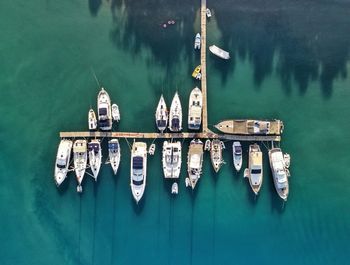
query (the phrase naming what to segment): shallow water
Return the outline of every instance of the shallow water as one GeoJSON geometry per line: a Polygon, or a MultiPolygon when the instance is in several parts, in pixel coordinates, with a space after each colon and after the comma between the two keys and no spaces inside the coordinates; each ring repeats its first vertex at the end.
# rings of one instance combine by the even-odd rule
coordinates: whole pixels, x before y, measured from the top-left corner
{"type": "MultiPolygon", "coordinates": [[[[60,131],[87,130],[87,112],[90,106],[95,107],[98,88],[91,72],[92,67],[100,81],[120,108],[122,120],[118,127],[122,131],[154,131],[154,110],[162,92],[169,105],[174,93],[178,89],[186,114],[189,93],[197,83],[189,75],[200,60],[192,48],[194,35],[199,29],[199,4],[191,1],[103,1],[14,1],[0,2],[1,55],[0,74],[0,111],[2,118],[0,125],[0,170],[1,174],[0,197],[0,264],[276,264],[282,261],[288,264],[346,264],[348,259],[348,243],[350,236],[348,147],[350,143],[348,116],[350,112],[348,101],[350,95],[349,62],[350,37],[348,33],[350,5],[348,1],[214,1],[207,1],[214,15],[208,24],[208,45],[214,43],[230,51],[232,60],[224,63],[208,53],[208,102],[210,126],[225,118],[280,118],[286,123],[281,147],[292,156],[290,197],[284,206],[275,193],[264,147],[264,183],[259,197],[255,199],[242,172],[235,174],[231,158],[231,142],[226,143],[227,149],[224,154],[226,163],[216,176],[212,170],[208,153],[205,157],[204,172],[195,193],[185,189],[187,141],[184,141],[183,162],[179,195],[175,198],[169,195],[171,184],[163,180],[160,159],[161,141],[157,141],[157,154],[148,159],[147,188],[141,205],[136,206],[132,199],[129,184],[130,153],[126,142],[122,140],[122,160],[118,176],[113,176],[110,166],[103,166],[97,184],[86,175],[82,197],[76,193],[76,183],[72,173],[59,190],[54,186],[53,171],[60,131]],[[160,25],[170,19],[177,20],[174,26],[163,29],[160,25]]],[[[108,157],[105,142],[104,157],[108,157]]]]}

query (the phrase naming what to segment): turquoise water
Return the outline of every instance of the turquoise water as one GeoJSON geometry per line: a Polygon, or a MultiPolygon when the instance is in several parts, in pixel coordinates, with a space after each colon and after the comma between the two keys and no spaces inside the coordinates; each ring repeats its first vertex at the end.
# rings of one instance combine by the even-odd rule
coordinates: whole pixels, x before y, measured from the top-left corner
{"type": "MultiPolygon", "coordinates": [[[[216,43],[231,52],[233,59],[225,63],[208,54],[208,94],[209,122],[211,126],[222,119],[252,117],[282,119],[286,126],[281,147],[292,156],[289,201],[283,206],[275,193],[265,153],[264,183],[259,197],[255,199],[242,175],[234,172],[229,147],[223,155],[227,162],[218,175],[214,174],[206,153],[203,176],[194,194],[184,188],[186,168],[183,162],[179,195],[175,199],[169,195],[170,184],[162,179],[160,157],[161,141],[157,141],[157,154],[148,160],[148,178],[145,196],[139,208],[133,203],[129,185],[129,151],[126,142],[122,141],[122,160],[118,176],[113,176],[110,166],[103,166],[97,184],[89,176],[84,179],[84,192],[80,197],[76,192],[76,183],[72,173],[59,190],[55,187],[53,179],[54,163],[60,131],[87,130],[87,112],[90,106],[96,107],[97,85],[91,73],[91,67],[121,110],[122,120],[118,128],[122,131],[154,131],[153,113],[161,92],[169,103],[175,91],[179,91],[186,114],[188,96],[195,83],[189,75],[200,60],[192,48],[194,35],[199,29],[199,1],[108,1],[23,1],[17,0],[0,2],[1,33],[0,52],[0,111],[2,118],[0,125],[0,179],[0,264],[15,264],[280,264],[346,264],[349,257],[350,222],[349,203],[349,113],[350,80],[347,75],[350,69],[349,58],[350,38],[348,33],[350,5],[347,1],[223,1],[208,1],[214,15],[208,25],[208,44],[216,43]],[[161,24],[171,18],[177,20],[175,26],[162,30],[161,24]]],[[[183,155],[185,161],[188,144],[185,140],[183,155]]]]}

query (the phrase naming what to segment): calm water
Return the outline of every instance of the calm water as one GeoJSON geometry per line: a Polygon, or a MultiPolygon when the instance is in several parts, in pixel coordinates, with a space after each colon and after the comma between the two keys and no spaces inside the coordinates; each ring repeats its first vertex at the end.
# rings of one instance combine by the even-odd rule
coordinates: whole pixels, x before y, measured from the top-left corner
{"type": "MultiPolygon", "coordinates": [[[[90,70],[94,69],[100,81],[119,105],[123,117],[118,129],[126,131],[154,131],[153,113],[162,91],[169,103],[175,91],[179,91],[186,114],[188,96],[195,83],[189,76],[200,57],[193,52],[193,36],[199,29],[199,1],[105,1],[93,0],[88,1],[16,0],[0,2],[0,88],[0,111],[2,119],[0,125],[0,213],[0,264],[281,264],[346,264],[349,258],[350,222],[349,202],[350,196],[349,159],[350,133],[349,113],[350,79],[346,76],[350,70],[349,58],[350,40],[350,1],[242,1],[208,1],[214,15],[208,25],[208,44],[214,43],[230,51],[233,59],[226,63],[208,54],[208,92],[209,122],[211,126],[223,118],[282,118],[286,126],[281,147],[292,155],[290,198],[284,208],[274,190],[265,152],[265,176],[261,193],[256,201],[242,175],[234,173],[229,147],[224,155],[227,162],[218,175],[214,174],[206,153],[203,176],[195,192],[185,191],[186,162],[182,168],[180,193],[175,199],[169,195],[170,184],[162,180],[160,147],[162,141],[157,141],[158,153],[149,158],[147,188],[142,204],[137,208],[132,199],[129,184],[129,166],[130,152],[124,139],[121,166],[118,176],[113,176],[109,166],[103,166],[97,183],[86,176],[82,197],[76,193],[76,183],[72,173],[60,189],[55,188],[53,178],[54,162],[59,140],[58,131],[87,130],[87,109],[96,106],[97,87],[90,70]],[[177,20],[174,26],[162,30],[161,24],[169,19],[177,20]]],[[[188,144],[185,140],[183,156],[185,162],[188,144]]]]}

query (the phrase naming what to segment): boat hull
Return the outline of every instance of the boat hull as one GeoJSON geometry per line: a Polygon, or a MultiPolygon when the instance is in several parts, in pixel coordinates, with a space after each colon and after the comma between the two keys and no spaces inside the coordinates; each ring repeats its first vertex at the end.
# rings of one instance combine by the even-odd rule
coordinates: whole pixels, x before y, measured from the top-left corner
{"type": "Polygon", "coordinates": [[[288,169],[287,169],[283,159],[283,154],[280,148],[273,148],[268,152],[269,158],[269,162],[272,174],[275,189],[278,195],[282,200],[287,201],[289,193],[289,189],[288,174],[289,173],[288,169]],[[286,181],[283,182],[283,189],[280,185],[282,184],[279,181],[280,175],[278,175],[278,173],[282,173],[286,181]]]}
{"type": "Polygon", "coordinates": [[[217,173],[220,169],[223,163],[222,154],[222,148],[221,141],[217,139],[214,139],[211,143],[210,154],[211,158],[211,162],[215,172],[217,173]]]}
{"type": "Polygon", "coordinates": [[[140,142],[134,142],[132,148],[131,160],[130,167],[130,182],[131,190],[133,197],[137,204],[141,200],[144,194],[145,189],[146,185],[147,167],[147,147],[146,143],[140,142]]]}

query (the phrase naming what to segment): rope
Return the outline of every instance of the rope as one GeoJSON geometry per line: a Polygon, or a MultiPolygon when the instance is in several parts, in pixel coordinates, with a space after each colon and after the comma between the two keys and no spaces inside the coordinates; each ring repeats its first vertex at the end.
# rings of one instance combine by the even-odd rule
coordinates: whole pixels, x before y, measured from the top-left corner
{"type": "Polygon", "coordinates": [[[127,141],[126,142],[128,145],[130,152],[132,149],[132,145],[131,145],[126,137],[123,138],[127,141]]]}

